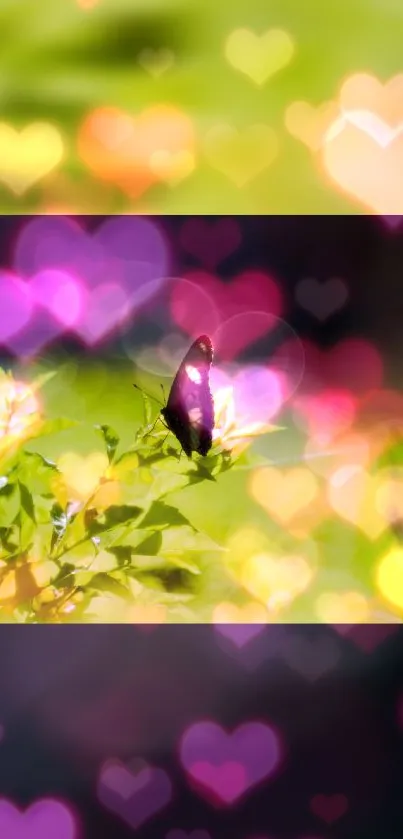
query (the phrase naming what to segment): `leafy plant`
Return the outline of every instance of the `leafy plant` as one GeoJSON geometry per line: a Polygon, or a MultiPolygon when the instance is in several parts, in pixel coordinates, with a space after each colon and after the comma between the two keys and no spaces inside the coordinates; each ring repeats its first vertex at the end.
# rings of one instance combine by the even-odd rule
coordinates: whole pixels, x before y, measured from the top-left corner
{"type": "Polygon", "coordinates": [[[222,473],[245,464],[249,455],[242,451],[237,459],[224,448],[215,446],[208,457],[191,461],[178,457],[179,449],[161,433],[152,433],[148,407],[145,403],[145,425],[138,430],[131,445],[122,452],[118,433],[107,425],[95,425],[94,430],[100,435],[105,453],[104,465],[84,490],[76,487],[63,468],[62,459],[56,462],[32,450],[32,442],[81,424],[65,418],[50,420],[41,413],[34,395],[50,376],[42,377],[29,386],[16,383],[10,373],[0,372],[0,620],[17,622],[51,622],[104,620],[125,621],[136,620],[136,609],[143,617],[157,607],[167,610],[168,619],[181,620],[184,614],[191,615],[191,605],[207,556],[222,552],[223,548],[196,526],[169,501],[169,496],[204,481],[218,482],[222,473]]]}

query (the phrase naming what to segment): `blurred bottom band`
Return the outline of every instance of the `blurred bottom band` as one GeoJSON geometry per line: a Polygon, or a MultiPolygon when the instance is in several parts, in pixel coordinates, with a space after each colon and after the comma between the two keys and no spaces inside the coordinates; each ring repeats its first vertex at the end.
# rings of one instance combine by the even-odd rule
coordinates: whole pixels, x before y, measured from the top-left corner
{"type": "Polygon", "coordinates": [[[403,629],[397,625],[336,626],[308,625],[255,626],[251,625],[112,626],[1,626],[0,631],[0,836],[10,839],[38,839],[43,836],[65,839],[96,839],[138,837],[172,839],[338,839],[399,839],[403,826],[401,801],[403,701],[403,629]]]}

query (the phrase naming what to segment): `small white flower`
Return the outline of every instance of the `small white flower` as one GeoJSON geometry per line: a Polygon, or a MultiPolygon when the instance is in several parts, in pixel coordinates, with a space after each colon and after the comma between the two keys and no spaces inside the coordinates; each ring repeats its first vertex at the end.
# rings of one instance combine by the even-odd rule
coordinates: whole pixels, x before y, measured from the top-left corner
{"type": "Polygon", "coordinates": [[[27,437],[39,418],[39,404],[32,389],[24,383],[14,381],[9,375],[3,374],[0,379],[0,452],[5,450],[15,441],[27,437]]]}
{"type": "Polygon", "coordinates": [[[225,386],[218,389],[213,395],[215,418],[215,425],[213,433],[213,440],[221,445],[224,450],[239,454],[251,443],[253,439],[269,432],[276,430],[275,426],[262,421],[247,422],[241,415],[237,415],[234,394],[234,388],[231,386],[225,386]]]}

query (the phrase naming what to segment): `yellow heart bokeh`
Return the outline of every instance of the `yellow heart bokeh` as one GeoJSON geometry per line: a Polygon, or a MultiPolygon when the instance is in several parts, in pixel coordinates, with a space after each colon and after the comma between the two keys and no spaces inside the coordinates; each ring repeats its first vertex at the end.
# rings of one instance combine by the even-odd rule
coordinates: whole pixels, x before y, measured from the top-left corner
{"type": "Polygon", "coordinates": [[[354,114],[345,115],[331,125],[322,148],[324,168],[328,175],[342,190],[358,199],[363,205],[380,215],[403,215],[403,124],[398,128],[392,130],[388,124],[369,112],[358,112],[354,114]]]}
{"type": "Polygon", "coordinates": [[[319,489],[318,481],[309,469],[301,466],[284,473],[273,467],[265,467],[255,471],[252,475],[250,483],[250,490],[252,495],[267,512],[282,524],[287,524],[300,512],[306,508],[317,498],[319,489]]]}
{"type": "Polygon", "coordinates": [[[403,74],[396,75],[383,84],[376,77],[369,74],[359,73],[348,77],[342,85],[339,97],[340,108],[344,111],[365,111],[374,113],[392,127],[396,127],[403,122],[403,74]]]}
{"type": "Polygon", "coordinates": [[[57,128],[50,124],[38,122],[27,126],[20,131],[5,123],[0,123],[0,180],[10,188],[19,197],[35,183],[48,174],[62,161],[64,154],[64,148],[61,136],[57,128]]]}
{"type": "Polygon", "coordinates": [[[153,152],[150,157],[150,169],[159,179],[166,182],[171,185],[174,185],[192,173],[196,166],[196,162],[195,155],[189,151],[183,150],[175,153],[162,149],[153,152]]]}
{"type": "Polygon", "coordinates": [[[403,610],[403,549],[397,548],[391,550],[380,560],[376,572],[376,584],[383,597],[390,603],[402,610],[403,610]]]}
{"type": "Polygon", "coordinates": [[[222,602],[215,607],[212,618],[212,623],[219,624],[264,624],[268,622],[268,614],[266,609],[259,603],[249,603],[243,606],[238,606],[229,602],[222,602]]]}
{"type": "Polygon", "coordinates": [[[344,466],[349,466],[356,465],[364,467],[369,465],[372,456],[370,443],[367,437],[354,432],[350,432],[340,436],[330,450],[326,441],[309,438],[305,448],[305,455],[309,469],[316,474],[320,476],[326,477],[335,472],[337,468],[344,466]]]}
{"type": "Polygon", "coordinates": [[[233,67],[246,75],[259,86],[264,84],[270,77],[289,64],[295,50],[294,43],[291,37],[286,31],[279,29],[271,29],[261,35],[257,35],[249,29],[243,28],[234,31],[228,36],[225,46],[225,54],[228,61],[233,67]]]}
{"type": "Polygon", "coordinates": [[[128,614],[128,622],[139,624],[161,624],[166,621],[167,613],[167,607],[161,604],[147,604],[149,605],[139,604],[130,608],[128,614]]]}
{"type": "Polygon", "coordinates": [[[108,468],[109,462],[106,454],[99,452],[94,452],[87,456],[83,457],[75,453],[69,452],[62,455],[59,459],[57,463],[58,468],[62,475],[65,484],[72,497],[82,500],[85,500],[94,493],[106,471],[108,468]]]}
{"type": "Polygon", "coordinates": [[[212,128],[205,137],[205,154],[211,165],[223,174],[240,188],[252,180],[272,163],[278,152],[278,142],[274,131],[266,125],[253,125],[239,131],[229,124],[221,124],[212,128]]]}
{"type": "Polygon", "coordinates": [[[338,624],[352,624],[368,622],[371,612],[367,599],[361,593],[354,591],[348,591],[346,592],[326,592],[320,595],[317,599],[315,609],[320,620],[326,623],[337,625],[338,624]]]}
{"type": "Polygon", "coordinates": [[[340,109],[336,102],[324,102],[316,108],[309,103],[304,101],[295,101],[287,108],[285,116],[285,125],[290,134],[302,142],[313,152],[317,152],[323,144],[326,133],[332,123],[336,120],[340,113],[340,109]]]}
{"type": "Polygon", "coordinates": [[[138,55],[138,64],[144,68],[151,76],[158,78],[164,74],[169,69],[173,66],[175,59],[174,53],[167,48],[163,49],[144,48],[138,55]]]}
{"type": "Polygon", "coordinates": [[[362,530],[371,539],[377,539],[390,525],[394,521],[403,516],[403,469],[383,469],[373,476],[360,465],[351,465],[339,468],[330,476],[328,484],[328,496],[329,502],[334,511],[343,518],[362,530]]]}
{"type": "Polygon", "coordinates": [[[251,557],[245,562],[241,574],[240,580],[249,593],[262,603],[270,610],[276,610],[291,603],[293,599],[304,591],[310,583],[313,577],[313,571],[306,560],[300,556],[275,556],[267,553],[263,553],[251,557]]]}
{"type": "Polygon", "coordinates": [[[376,505],[377,509],[380,514],[388,524],[392,524],[403,519],[403,467],[394,467],[388,470],[382,470],[381,475],[381,479],[385,474],[385,479],[381,481],[380,485],[376,491],[376,505]]]}
{"type": "Polygon", "coordinates": [[[322,150],[322,160],[326,173],[342,190],[355,197],[364,205],[379,214],[390,215],[403,213],[403,74],[397,75],[383,85],[376,77],[366,74],[355,74],[345,80],[339,94],[340,117],[333,122],[326,134],[322,150]]]}

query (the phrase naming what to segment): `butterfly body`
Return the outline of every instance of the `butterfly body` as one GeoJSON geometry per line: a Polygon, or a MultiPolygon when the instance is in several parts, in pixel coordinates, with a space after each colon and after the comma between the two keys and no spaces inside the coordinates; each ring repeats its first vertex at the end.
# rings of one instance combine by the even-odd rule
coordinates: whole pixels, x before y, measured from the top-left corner
{"type": "Polygon", "coordinates": [[[207,455],[212,445],[212,437],[214,425],[214,405],[209,383],[209,373],[213,358],[213,347],[210,339],[203,335],[198,338],[192,345],[181,363],[172,385],[166,406],[162,409],[161,414],[169,430],[175,435],[187,456],[191,458],[194,451],[203,456],[207,455]]]}

